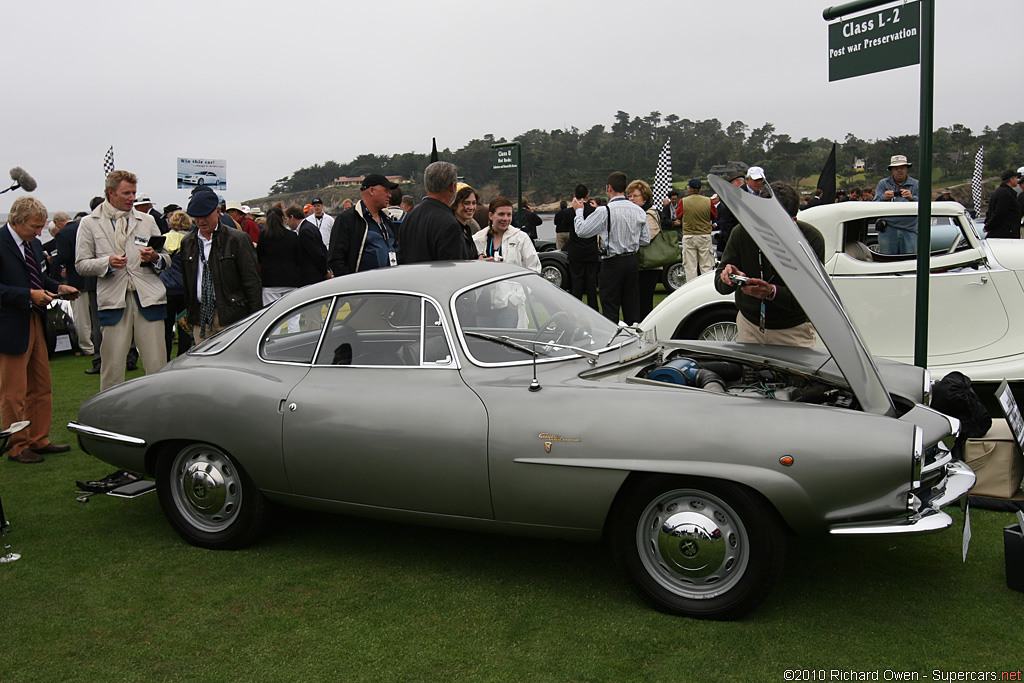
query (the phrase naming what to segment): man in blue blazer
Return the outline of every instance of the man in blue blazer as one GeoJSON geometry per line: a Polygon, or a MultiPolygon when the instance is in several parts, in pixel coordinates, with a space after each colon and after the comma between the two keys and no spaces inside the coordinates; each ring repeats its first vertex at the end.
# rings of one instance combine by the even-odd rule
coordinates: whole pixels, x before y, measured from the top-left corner
{"type": "Polygon", "coordinates": [[[47,275],[39,236],[48,219],[48,211],[42,203],[31,197],[21,197],[12,204],[8,222],[0,231],[0,416],[5,427],[26,419],[32,424],[11,437],[9,459],[17,462],[32,463],[42,462],[44,454],[67,452],[70,446],[52,444],[48,437],[52,415],[52,401],[50,371],[44,324],[45,308],[59,292],[76,298],[78,291],[75,287],[61,284],[47,275]]]}

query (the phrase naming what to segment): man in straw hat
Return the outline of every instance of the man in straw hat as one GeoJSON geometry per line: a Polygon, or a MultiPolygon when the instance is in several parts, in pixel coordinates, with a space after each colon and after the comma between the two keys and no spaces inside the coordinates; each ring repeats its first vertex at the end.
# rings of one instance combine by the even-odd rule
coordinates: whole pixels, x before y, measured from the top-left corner
{"type": "MultiPolygon", "coordinates": [[[[884,218],[876,221],[879,252],[885,254],[912,254],[917,252],[917,215],[905,215],[884,218]]],[[[883,179],[877,185],[873,201],[900,202],[918,202],[919,182],[908,175],[911,164],[905,155],[893,155],[888,166],[891,176],[883,179]]]]}

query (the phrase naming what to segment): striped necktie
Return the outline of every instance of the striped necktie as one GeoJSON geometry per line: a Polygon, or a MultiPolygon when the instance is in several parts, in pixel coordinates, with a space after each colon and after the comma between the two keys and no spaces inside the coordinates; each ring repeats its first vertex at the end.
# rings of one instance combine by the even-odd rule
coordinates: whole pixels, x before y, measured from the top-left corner
{"type": "MultiPolygon", "coordinates": [[[[28,241],[23,241],[24,254],[28,268],[31,286],[30,289],[35,289],[44,290],[42,280],[38,266],[28,241]]],[[[32,305],[33,309],[42,314],[46,313],[44,308],[34,303],[32,305]]]]}

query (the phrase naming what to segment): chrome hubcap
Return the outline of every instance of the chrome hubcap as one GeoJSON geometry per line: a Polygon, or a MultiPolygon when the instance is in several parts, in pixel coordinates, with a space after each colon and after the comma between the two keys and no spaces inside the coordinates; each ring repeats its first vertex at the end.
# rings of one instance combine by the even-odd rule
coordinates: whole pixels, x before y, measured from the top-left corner
{"type": "Polygon", "coordinates": [[[201,445],[193,445],[183,450],[176,456],[172,469],[171,489],[176,508],[196,528],[210,532],[220,531],[228,527],[234,519],[241,501],[241,484],[235,467],[225,455],[213,447],[201,445]]]}
{"type": "Polygon", "coordinates": [[[650,503],[641,515],[637,530],[637,547],[646,570],[664,588],[682,597],[706,599],[725,593],[741,579],[748,561],[749,547],[746,531],[736,513],[722,500],[705,492],[692,490],[679,490],[666,493],[650,503]]]}

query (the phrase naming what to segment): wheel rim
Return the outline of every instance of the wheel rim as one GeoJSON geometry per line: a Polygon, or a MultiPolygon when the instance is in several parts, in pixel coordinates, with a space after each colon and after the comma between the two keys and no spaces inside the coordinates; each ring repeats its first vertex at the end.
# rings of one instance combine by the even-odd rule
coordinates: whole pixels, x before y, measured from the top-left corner
{"type": "Polygon", "coordinates": [[[561,288],[563,278],[560,270],[554,266],[544,266],[541,271],[542,276],[557,286],[561,288]]]}
{"type": "Polygon", "coordinates": [[[699,340],[712,341],[736,341],[737,337],[737,327],[735,322],[718,322],[710,325],[702,331],[698,338],[699,340]]]}
{"type": "Polygon", "coordinates": [[[176,456],[171,469],[171,493],[176,508],[188,522],[196,528],[211,533],[219,532],[229,527],[237,517],[242,497],[242,487],[238,472],[227,456],[214,447],[203,445],[193,445],[183,450],[176,456]]]}
{"type": "Polygon", "coordinates": [[[749,538],[741,519],[728,504],[707,492],[695,490],[673,490],[658,497],[648,505],[639,518],[636,534],[637,551],[646,571],[663,588],[681,597],[693,599],[710,599],[728,592],[743,578],[749,559],[749,538]]]}
{"type": "Polygon", "coordinates": [[[666,278],[670,287],[674,290],[678,289],[684,285],[686,281],[684,265],[676,263],[670,266],[666,278]]]}

